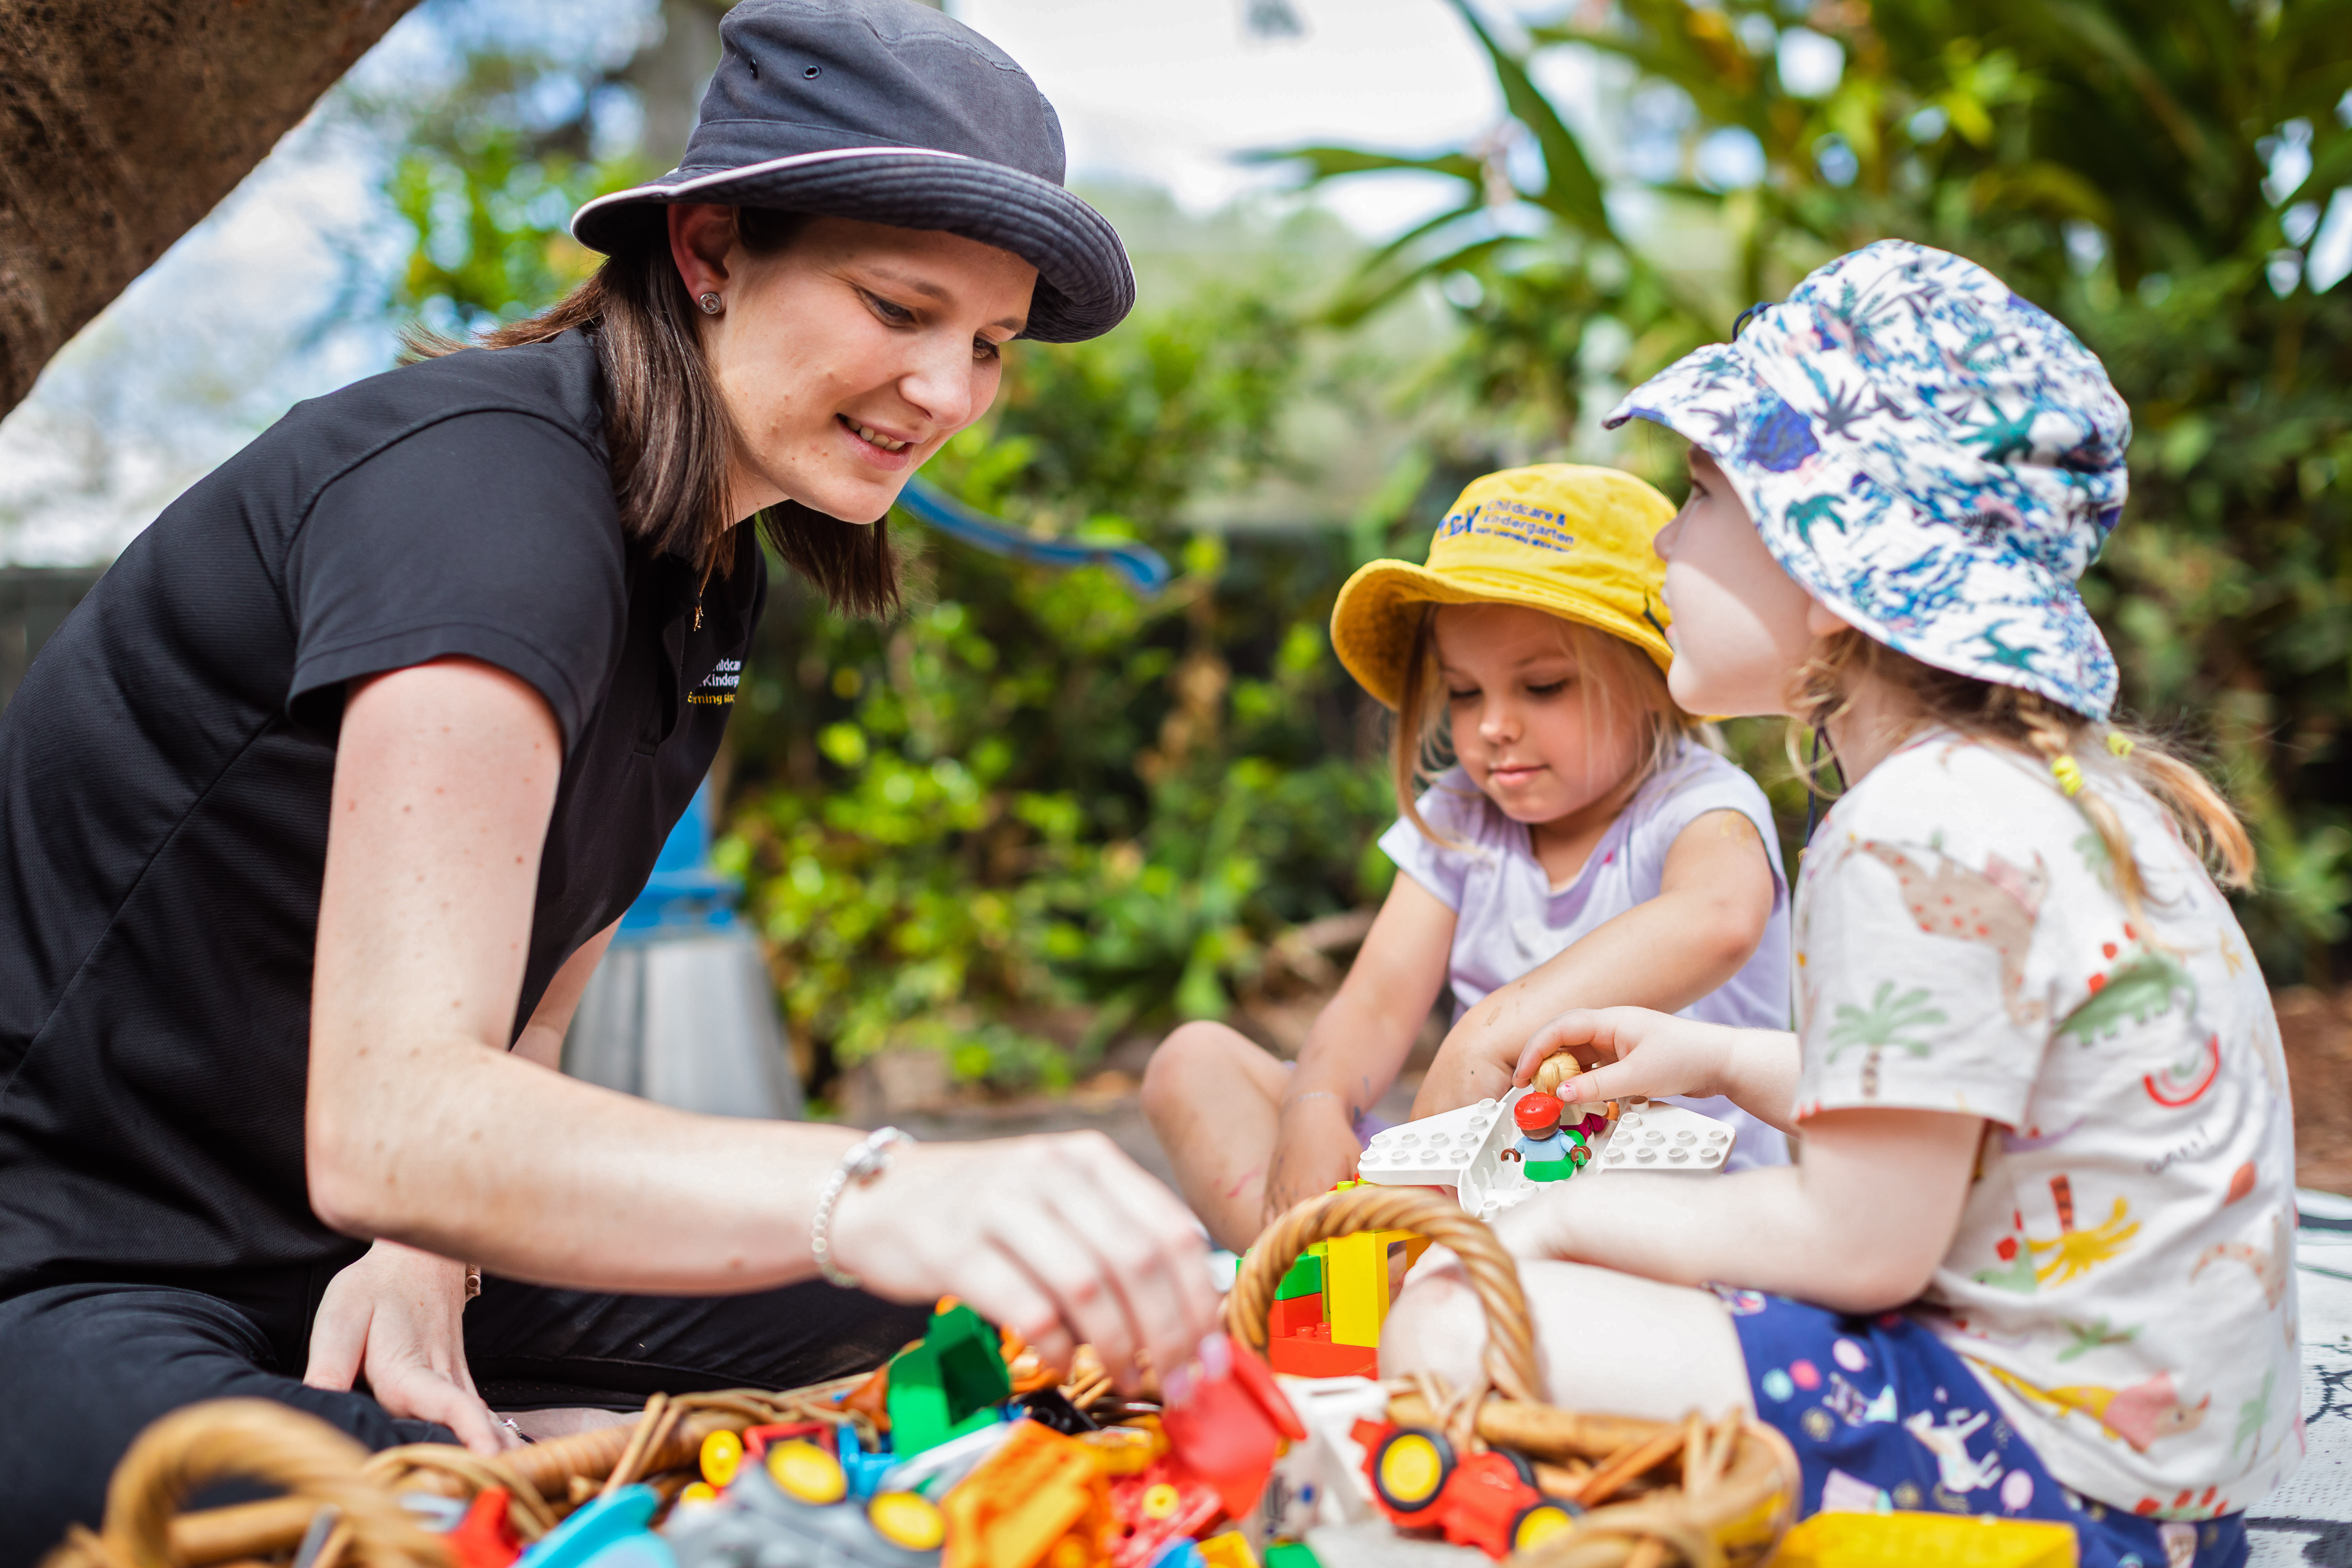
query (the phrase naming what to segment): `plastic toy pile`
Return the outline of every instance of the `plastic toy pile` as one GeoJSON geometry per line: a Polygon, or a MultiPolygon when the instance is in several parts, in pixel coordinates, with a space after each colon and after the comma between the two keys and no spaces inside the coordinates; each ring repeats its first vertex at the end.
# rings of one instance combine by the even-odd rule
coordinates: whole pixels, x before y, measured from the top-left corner
{"type": "MultiPolygon", "coordinates": [[[[1570,1107],[1538,1089],[1389,1131],[1373,1141],[1358,1180],[1278,1219],[1237,1278],[1228,1321],[1272,1362],[1224,1333],[1202,1341],[1194,1362],[1163,1373],[1157,1405],[1125,1400],[1088,1349],[1067,1378],[953,1299],[940,1301],[924,1336],[869,1376],[782,1394],[656,1394],[634,1428],[553,1440],[492,1464],[432,1444],[351,1458],[351,1479],[397,1535],[425,1526],[451,1568],[1402,1568],[1505,1559],[1546,1568],[2073,1568],[2075,1542],[2065,1527],[1909,1516],[1822,1515],[1791,1530],[1797,1477],[1784,1443],[1741,1415],[1665,1422],[1578,1414],[1544,1405],[1515,1268],[1479,1217],[1533,1194],[1538,1184],[1631,1168],[1719,1172],[1730,1144],[1722,1123],[1654,1102],[1570,1107]],[[1432,1377],[1382,1384],[1370,1376],[1392,1291],[1433,1237],[1465,1263],[1487,1312],[1490,1393],[1462,1402],[1432,1377]]],[[[225,1401],[167,1416],[141,1438],[118,1471],[103,1539],[82,1531],[55,1561],[79,1568],[120,1563],[132,1514],[163,1517],[192,1476],[268,1472],[187,1456],[247,1450],[308,1423],[327,1445],[349,1443],[307,1416],[254,1401],[225,1401]]],[[[291,1557],[295,1568],[384,1568],[430,1560],[352,1532],[369,1521],[313,1496],[184,1515],[172,1522],[172,1561],[191,1564],[291,1557]]]]}
{"type": "Polygon", "coordinates": [[[839,1394],[831,1419],[711,1432],[700,1445],[698,1479],[669,1497],[654,1485],[626,1486],[585,1504],[526,1552],[507,1526],[505,1497],[483,1492],[442,1540],[461,1568],[1256,1568],[1264,1559],[1236,1525],[1251,1521],[1282,1450],[1307,1435],[1265,1364],[1220,1334],[1203,1342],[1199,1362],[1169,1376],[1161,1406],[1135,1406],[1109,1394],[1107,1377],[1063,1386],[1017,1342],[953,1300],[942,1302],[925,1336],[862,1384],[839,1394]]]}

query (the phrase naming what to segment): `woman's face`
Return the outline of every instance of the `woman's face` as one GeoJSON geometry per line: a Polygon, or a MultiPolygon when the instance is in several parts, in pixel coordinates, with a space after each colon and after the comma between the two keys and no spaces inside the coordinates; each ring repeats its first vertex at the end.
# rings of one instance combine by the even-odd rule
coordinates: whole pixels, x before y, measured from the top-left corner
{"type": "Polygon", "coordinates": [[[1666,636],[1675,653],[1668,686],[1678,705],[1692,713],[1742,716],[1785,712],[1790,679],[1811,653],[1814,638],[1839,626],[1774,560],[1726,476],[1712,458],[1695,446],[1688,450],[1691,492],[1682,510],[1656,537],[1653,547],[1667,565],[1664,594],[1673,616],[1666,636]]]}
{"type": "Polygon", "coordinates": [[[722,308],[698,323],[714,377],[744,445],[735,456],[730,508],[740,517],[787,499],[843,521],[863,523],[882,519],[916,468],[989,409],[1000,384],[1002,346],[1024,330],[1035,282],[1035,268],[1007,251],[954,235],[832,217],[811,217],[781,252],[761,258],[742,247],[730,207],[684,205],[670,208],[672,251],[690,294],[718,293],[722,308]]]}
{"type": "Polygon", "coordinates": [[[1514,820],[1533,825],[1558,821],[1604,799],[1627,779],[1643,741],[1639,706],[1621,696],[1613,702],[1591,673],[1580,668],[1561,621],[1530,607],[1494,604],[1441,606],[1433,627],[1456,758],[1472,782],[1514,820]]]}

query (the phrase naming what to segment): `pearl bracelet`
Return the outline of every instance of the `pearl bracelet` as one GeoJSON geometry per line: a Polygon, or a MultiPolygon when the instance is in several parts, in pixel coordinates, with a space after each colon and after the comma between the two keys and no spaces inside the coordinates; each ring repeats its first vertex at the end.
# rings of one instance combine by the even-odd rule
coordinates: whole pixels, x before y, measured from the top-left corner
{"type": "Polygon", "coordinates": [[[830,1173],[819,1198],[811,1224],[811,1249],[824,1277],[838,1288],[857,1289],[861,1283],[857,1277],[838,1267],[832,1259],[829,1232],[833,1212],[840,1196],[851,1184],[866,1185],[886,1171],[890,1151],[897,1144],[917,1142],[911,1135],[891,1126],[876,1130],[851,1148],[830,1173]]]}

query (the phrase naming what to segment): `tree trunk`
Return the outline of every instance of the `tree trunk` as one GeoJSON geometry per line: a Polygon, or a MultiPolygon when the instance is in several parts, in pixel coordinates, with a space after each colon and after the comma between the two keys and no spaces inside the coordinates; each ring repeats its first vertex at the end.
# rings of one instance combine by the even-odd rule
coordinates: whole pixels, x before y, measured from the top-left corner
{"type": "Polygon", "coordinates": [[[216,205],[415,0],[0,0],[0,415],[22,400],[47,359],[166,249],[216,205]]]}

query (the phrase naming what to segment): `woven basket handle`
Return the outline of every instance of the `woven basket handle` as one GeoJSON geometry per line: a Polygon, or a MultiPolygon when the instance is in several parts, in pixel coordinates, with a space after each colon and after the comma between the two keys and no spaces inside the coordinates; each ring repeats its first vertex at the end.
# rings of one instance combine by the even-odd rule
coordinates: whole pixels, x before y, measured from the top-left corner
{"type": "Polygon", "coordinates": [[[110,1483],[103,1530],[96,1536],[79,1531],[47,1560],[48,1568],[102,1564],[106,1568],[172,1568],[178,1560],[170,1542],[172,1521],[187,1496],[226,1479],[251,1479],[314,1502],[337,1506],[351,1540],[341,1560],[362,1568],[435,1568],[447,1560],[439,1544],[386,1492],[362,1476],[366,1452],[353,1438],[315,1416],[270,1401],[239,1397],[190,1405],[158,1419],[141,1434],[116,1468],[110,1483]]]}
{"type": "Polygon", "coordinates": [[[1265,1350],[1275,1292],[1295,1261],[1316,1242],[1366,1231],[1408,1230],[1450,1248],[1462,1262],[1484,1309],[1489,1332],[1484,1361],[1488,1380],[1507,1397],[1534,1403],[1542,1399],[1529,1318],[1515,1262],[1486,1225],[1462,1210],[1452,1198],[1418,1187],[1361,1186],[1327,1194],[1301,1203],[1275,1221],[1252,1247],[1227,1300],[1228,1330],[1255,1349],[1265,1350]]]}

